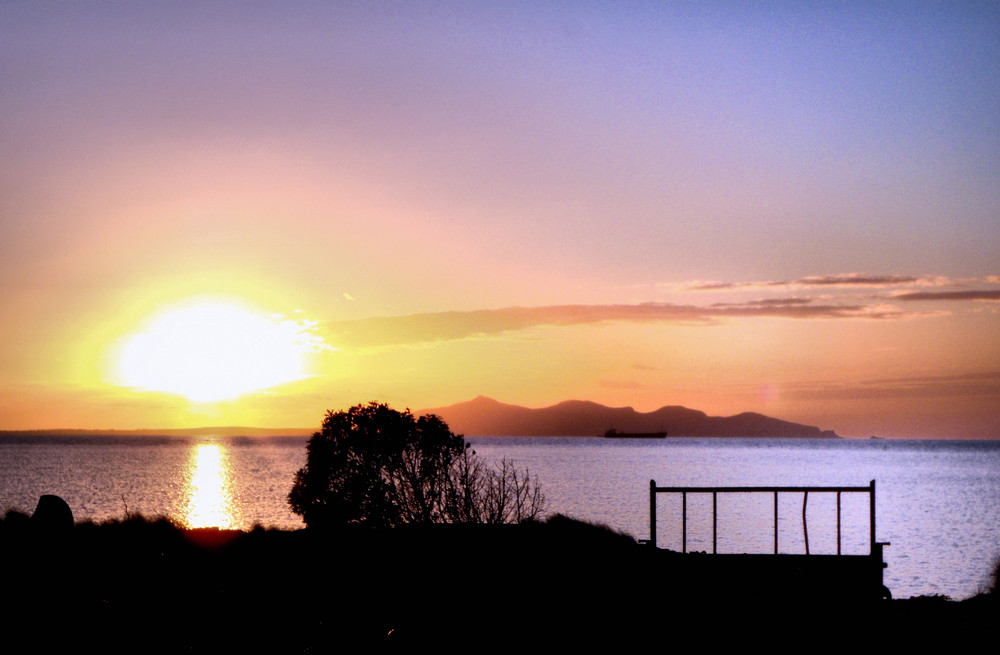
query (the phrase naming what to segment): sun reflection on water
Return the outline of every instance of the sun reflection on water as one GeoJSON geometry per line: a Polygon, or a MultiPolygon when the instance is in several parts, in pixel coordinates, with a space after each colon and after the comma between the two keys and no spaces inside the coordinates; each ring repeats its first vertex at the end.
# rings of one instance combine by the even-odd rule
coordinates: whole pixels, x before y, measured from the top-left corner
{"type": "Polygon", "coordinates": [[[228,529],[233,528],[234,520],[229,475],[225,454],[217,444],[200,444],[193,450],[191,462],[187,512],[185,518],[185,524],[190,528],[213,527],[228,529]]]}

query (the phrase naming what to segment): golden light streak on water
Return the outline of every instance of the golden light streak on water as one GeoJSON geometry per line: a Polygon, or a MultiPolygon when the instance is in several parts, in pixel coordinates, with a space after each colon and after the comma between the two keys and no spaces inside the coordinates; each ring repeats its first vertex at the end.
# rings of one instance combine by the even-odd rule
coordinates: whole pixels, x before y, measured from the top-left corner
{"type": "Polygon", "coordinates": [[[214,527],[225,529],[231,529],[235,522],[230,491],[229,471],[227,467],[225,453],[217,444],[199,444],[193,451],[191,461],[191,475],[188,487],[188,506],[184,524],[191,528],[214,527]]]}

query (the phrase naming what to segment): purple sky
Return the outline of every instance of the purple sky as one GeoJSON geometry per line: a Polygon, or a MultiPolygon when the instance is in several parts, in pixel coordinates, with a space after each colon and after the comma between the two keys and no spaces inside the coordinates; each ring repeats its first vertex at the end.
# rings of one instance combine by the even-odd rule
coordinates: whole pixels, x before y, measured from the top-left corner
{"type": "Polygon", "coordinates": [[[1000,4],[984,3],[363,3],[97,3],[0,4],[0,347],[0,427],[166,427],[204,424],[313,425],[329,410],[375,399],[413,408],[451,404],[481,394],[532,407],[575,397],[643,409],[681,403],[719,414],[758,411],[856,436],[1000,436],[1000,4]],[[209,404],[121,377],[121,348],[159,316],[206,297],[299,325],[309,337],[300,377],[209,404]]]}

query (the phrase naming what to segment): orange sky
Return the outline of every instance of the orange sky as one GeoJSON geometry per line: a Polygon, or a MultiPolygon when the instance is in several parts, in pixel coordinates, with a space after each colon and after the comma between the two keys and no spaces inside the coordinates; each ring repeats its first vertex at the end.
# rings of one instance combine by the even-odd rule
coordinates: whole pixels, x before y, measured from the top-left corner
{"type": "Polygon", "coordinates": [[[482,395],[534,408],[573,398],[647,410],[677,403],[721,415],[757,411],[854,436],[1000,437],[1000,65],[1000,13],[994,5],[807,9],[723,3],[714,10],[649,2],[617,7],[387,3],[375,9],[227,7],[174,3],[149,6],[6,4],[0,7],[0,294],[0,429],[318,425],[324,412],[375,399],[414,409],[446,405],[482,395]]]}

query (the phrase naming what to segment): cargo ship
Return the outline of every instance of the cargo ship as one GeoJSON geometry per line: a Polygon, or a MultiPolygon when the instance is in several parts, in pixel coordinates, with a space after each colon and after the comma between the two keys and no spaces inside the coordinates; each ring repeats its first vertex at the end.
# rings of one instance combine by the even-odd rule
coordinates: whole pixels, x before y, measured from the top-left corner
{"type": "Polygon", "coordinates": [[[645,432],[635,433],[621,432],[616,429],[612,428],[603,433],[605,438],[664,438],[668,435],[666,431],[652,432],[645,432]]]}

